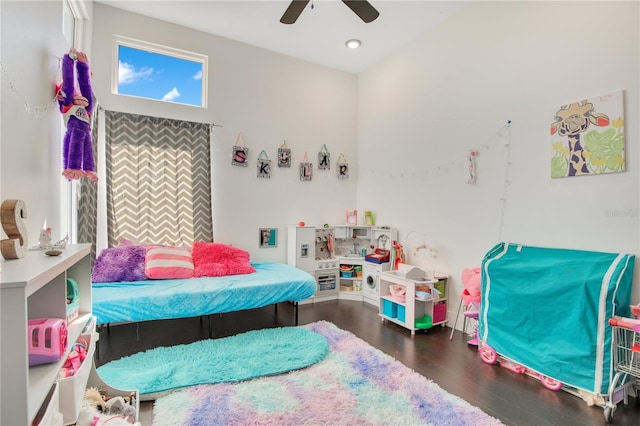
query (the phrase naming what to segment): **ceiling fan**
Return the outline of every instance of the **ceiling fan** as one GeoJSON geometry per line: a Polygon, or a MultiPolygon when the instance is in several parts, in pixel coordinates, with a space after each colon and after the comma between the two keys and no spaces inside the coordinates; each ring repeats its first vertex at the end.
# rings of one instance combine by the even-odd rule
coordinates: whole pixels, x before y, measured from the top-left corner
{"type": "MultiPolygon", "coordinates": [[[[359,17],[366,23],[370,23],[378,17],[379,13],[368,1],[362,0],[341,0],[346,5],[359,17]]],[[[294,24],[310,0],[292,0],[288,7],[285,11],[280,20],[281,23],[286,24],[294,24]]]]}

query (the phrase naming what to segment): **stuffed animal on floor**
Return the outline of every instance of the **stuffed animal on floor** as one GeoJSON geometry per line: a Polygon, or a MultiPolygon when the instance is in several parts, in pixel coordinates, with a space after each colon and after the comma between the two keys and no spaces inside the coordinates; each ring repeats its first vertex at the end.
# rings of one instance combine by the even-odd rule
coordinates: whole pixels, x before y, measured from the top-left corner
{"type": "Polygon", "coordinates": [[[85,390],[83,404],[83,406],[85,402],[88,406],[94,407],[98,411],[102,413],[106,411],[106,404],[102,395],[97,388],[92,387],[85,390]]]}
{"type": "Polygon", "coordinates": [[[91,127],[91,116],[94,104],[93,92],[91,87],[88,58],[85,53],[71,48],[69,53],[65,54],[62,61],[62,83],[57,92],[58,103],[65,122],[66,132],[63,141],[63,176],[70,180],[86,177],[93,181],[97,181],[98,179],[95,169],[92,146],[91,127]],[[77,78],[79,90],[76,90],[75,84],[74,67],[77,72],[77,78]]]}
{"type": "Polygon", "coordinates": [[[83,400],[76,424],[76,426],[97,426],[106,424],[111,425],[131,426],[135,421],[135,407],[129,405],[123,397],[114,397],[105,402],[102,392],[95,388],[88,388],[85,391],[83,400]]]}
{"type": "Polygon", "coordinates": [[[130,405],[122,396],[118,396],[109,399],[106,403],[106,414],[123,416],[130,419],[135,419],[136,414],[136,410],[134,406],[130,405]]]}

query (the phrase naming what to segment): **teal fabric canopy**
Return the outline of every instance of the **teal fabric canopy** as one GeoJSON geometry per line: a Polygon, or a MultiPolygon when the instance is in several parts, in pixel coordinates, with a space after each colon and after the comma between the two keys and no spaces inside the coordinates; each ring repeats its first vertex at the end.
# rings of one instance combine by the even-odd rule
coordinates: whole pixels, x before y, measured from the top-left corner
{"type": "Polygon", "coordinates": [[[543,375],[556,379],[566,385],[600,395],[606,394],[615,370],[612,358],[612,329],[607,322],[612,315],[629,316],[635,255],[535,247],[509,243],[499,243],[484,256],[482,263],[482,296],[479,320],[479,337],[482,343],[489,345],[500,355],[543,375]]]}

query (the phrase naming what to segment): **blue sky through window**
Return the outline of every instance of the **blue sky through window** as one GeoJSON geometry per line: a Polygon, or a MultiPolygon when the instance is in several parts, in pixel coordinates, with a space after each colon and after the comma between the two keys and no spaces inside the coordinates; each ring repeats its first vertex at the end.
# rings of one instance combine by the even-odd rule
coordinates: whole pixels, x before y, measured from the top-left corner
{"type": "Polygon", "coordinates": [[[118,93],[158,100],[198,106],[202,106],[202,75],[203,63],[119,45],[118,50],[118,93]]]}

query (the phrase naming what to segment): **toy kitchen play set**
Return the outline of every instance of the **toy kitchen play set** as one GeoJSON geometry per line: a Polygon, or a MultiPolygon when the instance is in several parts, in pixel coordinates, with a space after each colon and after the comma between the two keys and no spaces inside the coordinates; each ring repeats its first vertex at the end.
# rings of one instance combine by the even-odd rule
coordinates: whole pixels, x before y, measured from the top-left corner
{"type": "Polygon", "coordinates": [[[311,303],[339,298],[343,299],[364,301],[379,307],[380,289],[380,273],[390,270],[390,255],[394,242],[399,236],[396,228],[365,225],[361,226],[350,224],[318,227],[310,226],[288,226],[287,263],[315,276],[318,287],[315,296],[302,303],[311,303]]]}

